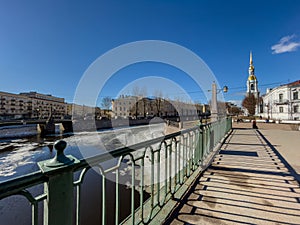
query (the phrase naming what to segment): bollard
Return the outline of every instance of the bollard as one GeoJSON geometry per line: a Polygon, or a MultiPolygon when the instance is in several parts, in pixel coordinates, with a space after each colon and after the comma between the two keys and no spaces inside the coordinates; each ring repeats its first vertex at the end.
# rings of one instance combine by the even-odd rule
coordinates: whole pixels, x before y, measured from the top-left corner
{"type": "Polygon", "coordinates": [[[54,143],[54,147],[57,151],[56,156],[52,159],[40,162],[38,164],[43,173],[50,179],[44,184],[44,191],[46,195],[47,193],[47,198],[44,202],[44,225],[73,225],[74,200],[73,185],[73,171],[74,165],[79,163],[79,160],[72,156],[68,155],[69,156],[64,155],[64,150],[68,144],[64,141],[60,140],[54,143]]]}

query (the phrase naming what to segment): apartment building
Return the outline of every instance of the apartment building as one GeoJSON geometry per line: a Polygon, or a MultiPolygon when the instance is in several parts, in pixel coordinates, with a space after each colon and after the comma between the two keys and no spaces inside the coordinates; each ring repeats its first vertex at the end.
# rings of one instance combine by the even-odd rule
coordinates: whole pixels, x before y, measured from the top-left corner
{"type": "Polygon", "coordinates": [[[32,111],[32,100],[26,96],[22,96],[18,94],[14,94],[5,92],[0,92],[0,119],[14,119],[27,118],[31,115],[29,115],[29,111],[32,111]]]}
{"type": "Polygon", "coordinates": [[[64,102],[64,98],[60,98],[50,95],[41,94],[36,92],[28,92],[17,94],[10,93],[4,92],[0,92],[0,119],[46,119],[51,116],[57,119],[62,119],[66,115],[67,111],[66,103],[64,102]]]}

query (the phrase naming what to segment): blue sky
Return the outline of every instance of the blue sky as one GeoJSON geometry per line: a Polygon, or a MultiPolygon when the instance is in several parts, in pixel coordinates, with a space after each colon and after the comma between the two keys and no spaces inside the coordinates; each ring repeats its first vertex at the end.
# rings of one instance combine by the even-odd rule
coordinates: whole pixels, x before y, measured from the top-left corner
{"type": "MultiPolygon", "coordinates": [[[[135,41],[148,40],[161,40],[176,43],[189,49],[202,58],[215,75],[220,85],[225,85],[229,86],[229,91],[225,96],[225,100],[241,100],[246,89],[246,80],[248,76],[249,54],[251,50],[261,93],[264,93],[266,88],[300,79],[300,1],[295,0],[253,1],[200,1],[154,0],[120,1],[109,0],[105,1],[25,0],[0,0],[0,91],[16,93],[27,91],[36,91],[65,98],[67,102],[72,102],[77,85],[90,64],[106,52],[120,45],[135,41]]],[[[176,83],[196,101],[204,101],[202,90],[180,70],[158,63],[143,63],[139,65],[133,65],[118,72],[106,83],[100,95],[114,97],[129,83],[144,76],[157,76],[172,80],[176,83]]],[[[183,93],[174,89],[162,88],[166,96],[175,98],[183,93]]],[[[147,94],[151,96],[153,84],[147,88],[147,94]]]]}

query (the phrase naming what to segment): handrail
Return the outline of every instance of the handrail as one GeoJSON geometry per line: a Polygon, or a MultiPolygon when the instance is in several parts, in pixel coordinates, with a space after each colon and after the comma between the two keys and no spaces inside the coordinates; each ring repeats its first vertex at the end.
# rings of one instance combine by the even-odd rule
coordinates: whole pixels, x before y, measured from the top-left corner
{"type": "MultiPolygon", "coordinates": [[[[107,152],[101,153],[98,155],[90,157],[91,158],[81,159],[79,164],[75,165],[75,171],[79,170],[91,165],[95,165],[110,159],[119,157],[123,155],[134,151],[145,146],[151,145],[156,143],[162,140],[162,138],[159,137],[154,139],[144,141],[127,147],[123,147],[107,152]]],[[[1,199],[12,193],[16,193],[20,190],[34,185],[40,183],[47,181],[47,177],[40,170],[33,173],[27,174],[20,177],[10,179],[0,183],[0,199],[1,199]]],[[[181,131],[170,134],[164,136],[163,139],[164,140],[172,138],[178,136],[178,135],[187,133],[193,130],[199,128],[196,126],[191,128],[181,131]]],[[[60,172],[65,170],[65,168],[61,168],[61,170],[54,172],[60,172]]],[[[48,176],[52,175],[48,172],[48,176]]]]}
{"type": "Polygon", "coordinates": [[[149,140],[134,144],[130,146],[123,147],[107,152],[101,153],[98,155],[83,159],[80,162],[76,167],[76,170],[79,170],[89,165],[95,165],[101,162],[103,162],[112,158],[115,158],[120,157],[125,154],[127,154],[136,150],[150,145],[155,144],[164,140],[170,139],[179,135],[188,133],[189,132],[199,128],[198,126],[194,126],[196,127],[189,128],[185,130],[166,135],[163,137],[159,137],[149,140]]]}
{"type": "Polygon", "coordinates": [[[18,192],[27,188],[47,181],[47,177],[40,171],[39,171],[32,173],[24,175],[24,176],[11,179],[5,181],[0,183],[0,199],[1,199],[18,192]]]}

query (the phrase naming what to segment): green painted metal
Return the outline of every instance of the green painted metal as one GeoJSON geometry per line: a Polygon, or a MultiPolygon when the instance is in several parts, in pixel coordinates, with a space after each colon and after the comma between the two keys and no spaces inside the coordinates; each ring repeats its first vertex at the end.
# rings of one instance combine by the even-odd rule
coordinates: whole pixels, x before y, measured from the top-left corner
{"type": "Polygon", "coordinates": [[[47,168],[58,167],[74,164],[73,163],[77,160],[73,157],[71,157],[65,156],[64,151],[67,145],[67,143],[66,142],[62,140],[59,140],[54,143],[54,148],[55,148],[57,152],[54,158],[50,160],[45,161],[41,168],[42,170],[47,168]]]}
{"type": "Polygon", "coordinates": [[[63,173],[56,176],[50,178],[48,182],[45,184],[44,189],[45,194],[47,194],[47,198],[44,202],[44,225],[72,225],[73,223],[73,174],[70,170],[70,172],[63,173]]]}
{"type": "Polygon", "coordinates": [[[62,140],[55,142],[54,147],[57,151],[56,156],[52,159],[40,162],[38,164],[42,172],[48,177],[49,177],[48,181],[44,183],[44,192],[47,196],[47,198],[44,202],[44,225],[73,225],[73,207],[74,203],[73,184],[73,166],[79,163],[79,160],[72,156],[64,156],[64,150],[68,144],[65,141],[62,140]],[[62,168],[66,168],[62,171],[61,170],[62,168]]]}
{"type": "MultiPolygon", "coordinates": [[[[77,185],[76,188],[76,205],[79,206],[80,204],[81,189],[81,185],[77,185]]],[[[80,223],[80,217],[81,219],[80,214],[80,207],[76,207],[76,225],[79,225],[80,223]]]]}
{"type": "Polygon", "coordinates": [[[116,188],[115,193],[116,197],[115,210],[116,210],[115,213],[115,224],[118,225],[119,223],[119,169],[116,169],[116,188]]]}
{"type": "Polygon", "coordinates": [[[205,166],[206,158],[211,157],[211,153],[229,131],[231,130],[232,122],[230,118],[224,118],[212,124],[201,125],[172,134],[164,136],[164,140],[158,138],[140,143],[135,145],[114,150],[110,152],[84,160],[78,160],[72,156],[65,156],[63,153],[65,143],[61,142],[56,143],[55,148],[58,148],[60,152],[54,159],[38,163],[42,171],[32,174],[0,184],[0,199],[13,195],[21,194],[25,196],[32,205],[32,224],[37,225],[38,212],[38,203],[44,200],[44,225],[69,225],[73,224],[73,218],[76,218],[75,224],[80,225],[80,220],[81,186],[87,171],[94,167],[98,168],[102,177],[102,225],[107,224],[107,217],[109,213],[106,209],[106,198],[107,194],[106,185],[107,174],[114,172],[116,181],[115,197],[115,224],[156,224],[161,222],[175,204],[174,198],[180,198],[192,181],[202,170],[205,166]],[[130,161],[129,166],[131,173],[131,200],[130,204],[131,212],[125,220],[120,221],[120,192],[119,187],[120,175],[119,177],[121,161],[127,157],[130,161]],[[26,189],[39,184],[44,184],[44,192],[41,196],[33,197],[26,189]],[[119,164],[105,170],[101,167],[101,163],[111,159],[112,156],[119,159],[119,164]],[[81,173],[77,181],[73,181],[73,174],[78,171],[81,173]],[[135,206],[136,193],[140,198],[137,209],[135,206]],[[146,191],[150,194],[150,198],[146,200],[143,196],[146,191]],[[75,215],[73,215],[73,208],[75,202],[75,215]],[[144,179],[149,175],[148,182],[144,179]],[[135,188],[140,191],[135,193],[135,188]],[[149,169],[144,169],[147,165],[149,169]],[[75,189],[76,195],[73,194],[75,189]],[[146,161],[146,154],[148,158],[146,161]]]}

